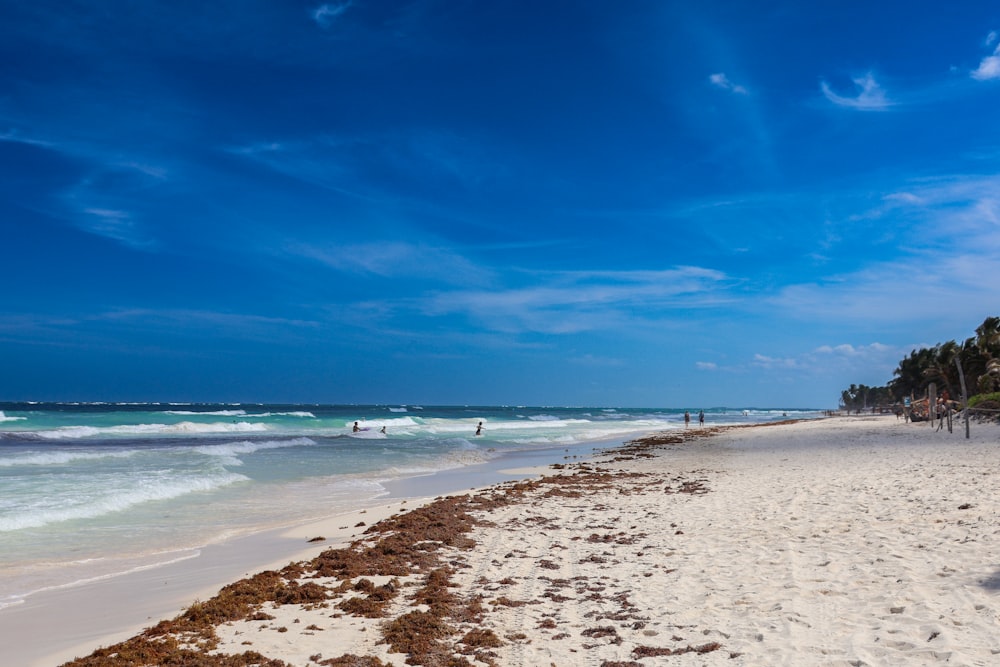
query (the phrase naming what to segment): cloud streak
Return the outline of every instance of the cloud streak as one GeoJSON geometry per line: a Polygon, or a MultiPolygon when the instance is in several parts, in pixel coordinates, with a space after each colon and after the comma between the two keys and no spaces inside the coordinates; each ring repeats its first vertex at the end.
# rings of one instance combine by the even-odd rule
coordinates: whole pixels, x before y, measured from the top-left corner
{"type": "Polygon", "coordinates": [[[925,321],[926,313],[914,308],[914,302],[934,304],[936,316],[942,320],[974,321],[982,312],[983,304],[1000,303],[1000,287],[989,276],[1000,275],[1000,202],[996,194],[1000,185],[1000,176],[941,179],[935,182],[913,183],[903,191],[886,195],[881,206],[859,216],[877,218],[884,227],[895,226],[907,246],[896,260],[871,263],[853,272],[816,278],[813,282],[790,284],[780,290],[769,302],[795,316],[831,321],[866,323],[870,326],[925,321]]]}
{"type": "Polygon", "coordinates": [[[321,27],[325,29],[328,28],[346,12],[351,6],[353,2],[343,2],[345,3],[335,4],[326,3],[314,9],[311,13],[311,18],[321,27]]]}
{"type": "Polygon", "coordinates": [[[874,77],[871,72],[862,77],[853,78],[853,81],[858,90],[857,96],[853,97],[843,96],[835,92],[825,80],[820,83],[821,89],[826,99],[837,106],[862,111],[883,111],[890,107],[892,103],[874,77]]]}
{"type": "Polygon", "coordinates": [[[744,86],[735,84],[729,80],[725,73],[714,73],[709,76],[709,80],[711,84],[723,90],[729,91],[735,94],[748,95],[749,91],[744,86]]]}
{"type": "Polygon", "coordinates": [[[535,281],[531,286],[506,289],[482,290],[463,290],[439,293],[421,300],[420,306],[425,315],[434,317],[460,315],[489,329],[514,333],[570,334],[588,331],[613,329],[668,317],[673,309],[715,306],[732,299],[726,292],[732,281],[722,272],[696,267],[679,267],[661,271],[606,271],[533,274],[535,281]]]}
{"type": "Polygon", "coordinates": [[[432,245],[393,241],[325,247],[294,243],[285,248],[289,253],[318,261],[336,270],[349,273],[386,278],[415,278],[436,281],[448,284],[485,284],[492,276],[491,272],[478,266],[462,255],[446,248],[432,245]]]}

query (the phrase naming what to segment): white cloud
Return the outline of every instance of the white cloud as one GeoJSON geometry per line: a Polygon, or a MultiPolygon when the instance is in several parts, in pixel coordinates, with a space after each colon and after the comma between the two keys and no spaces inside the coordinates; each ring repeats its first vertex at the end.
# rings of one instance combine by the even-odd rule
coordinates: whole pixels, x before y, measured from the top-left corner
{"type": "Polygon", "coordinates": [[[744,86],[735,84],[730,81],[725,73],[714,73],[709,76],[709,80],[712,84],[721,89],[730,91],[737,94],[747,95],[749,92],[744,86]]]}
{"type": "Polygon", "coordinates": [[[992,55],[983,58],[978,67],[970,73],[971,77],[978,80],[987,80],[1000,78],[1000,45],[994,51],[992,55]]]}
{"type": "Polygon", "coordinates": [[[323,28],[327,28],[345,12],[351,6],[352,2],[345,2],[340,4],[325,4],[321,5],[312,11],[311,15],[314,21],[323,28]]]}
{"type": "Polygon", "coordinates": [[[759,354],[754,354],[753,361],[753,365],[766,368],[777,368],[792,369],[800,367],[800,362],[793,358],[777,358],[759,354]]]}
{"type": "Polygon", "coordinates": [[[921,198],[914,194],[909,192],[899,192],[895,193],[891,193],[883,197],[883,201],[890,203],[894,203],[904,205],[921,205],[925,202],[921,198]]]}
{"type": "Polygon", "coordinates": [[[864,77],[854,78],[853,81],[859,90],[856,97],[845,97],[834,92],[826,81],[821,81],[821,89],[827,99],[838,106],[865,111],[881,111],[892,105],[885,93],[872,74],[868,73],[864,77]]]}
{"type": "Polygon", "coordinates": [[[700,370],[704,370],[713,371],[718,369],[718,365],[713,362],[705,362],[699,361],[694,364],[700,370]]]}
{"type": "Polygon", "coordinates": [[[818,348],[815,351],[820,354],[854,358],[858,357],[883,356],[887,351],[896,354],[898,350],[883,344],[876,342],[868,345],[863,345],[857,346],[849,344],[842,344],[834,346],[825,345],[818,348]]]}

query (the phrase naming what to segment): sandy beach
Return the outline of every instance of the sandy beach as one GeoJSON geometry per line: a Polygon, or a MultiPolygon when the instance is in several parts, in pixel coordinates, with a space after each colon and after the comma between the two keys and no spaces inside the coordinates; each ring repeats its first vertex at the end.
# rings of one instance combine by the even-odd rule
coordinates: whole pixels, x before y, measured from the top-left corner
{"type": "MultiPolygon", "coordinates": [[[[350,526],[347,516],[297,529],[289,537],[303,542],[302,559],[235,582],[169,621],[135,620],[150,630],[76,661],[72,665],[218,664],[235,665],[653,665],[845,665],[998,664],[1000,654],[1000,426],[973,424],[971,440],[958,423],[953,434],[889,417],[839,417],[769,426],[692,429],[647,438],[591,459],[545,468],[543,477],[501,483],[473,492],[416,502],[387,503],[350,526]],[[317,535],[327,540],[304,546],[317,535]]],[[[2,627],[5,646],[41,641],[62,629],[54,623],[14,635],[2,627]]],[[[96,610],[116,601],[92,600],[96,610]]]]}

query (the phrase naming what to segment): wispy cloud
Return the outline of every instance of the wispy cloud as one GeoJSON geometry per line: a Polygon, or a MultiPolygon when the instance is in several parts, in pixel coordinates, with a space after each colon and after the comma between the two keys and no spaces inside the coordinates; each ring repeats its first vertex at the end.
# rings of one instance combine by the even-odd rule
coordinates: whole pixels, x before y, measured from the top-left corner
{"type": "Polygon", "coordinates": [[[876,342],[871,344],[858,346],[847,344],[840,344],[835,346],[825,345],[816,349],[817,353],[839,356],[852,357],[867,356],[871,353],[881,354],[888,350],[893,350],[890,346],[876,342]]]}
{"type": "MultiPolygon", "coordinates": [[[[987,80],[1000,78],[1000,43],[994,49],[991,55],[984,57],[977,68],[970,73],[971,77],[978,80],[987,80]]],[[[987,47],[991,47],[998,42],[998,33],[995,31],[991,31],[984,42],[987,47]]]]}
{"type": "Polygon", "coordinates": [[[89,175],[58,195],[64,207],[58,214],[83,231],[115,241],[133,250],[152,251],[159,249],[160,244],[154,231],[154,225],[149,218],[150,210],[149,202],[154,195],[149,186],[161,186],[165,180],[165,170],[155,168],[139,162],[117,163],[103,163],[95,162],[89,175]]]}
{"type": "MultiPolygon", "coordinates": [[[[124,331],[155,334],[149,338],[163,338],[196,339],[201,342],[211,338],[258,341],[273,344],[284,340],[294,344],[322,329],[324,322],[267,316],[245,313],[187,309],[121,308],[69,315],[21,314],[0,314],[0,341],[34,344],[46,346],[100,348],[114,349],[117,353],[123,351],[121,335],[124,331]]],[[[159,353],[171,354],[171,346],[155,348],[157,344],[149,342],[129,346],[133,349],[149,349],[159,353]]],[[[193,349],[188,352],[195,355],[203,354],[193,349]]]]}
{"type": "Polygon", "coordinates": [[[871,72],[862,77],[854,78],[853,81],[858,90],[857,96],[853,97],[843,96],[835,92],[826,81],[821,81],[821,89],[824,95],[829,101],[838,106],[864,111],[883,111],[892,105],[885,92],[875,79],[871,72]]]}
{"type": "Polygon", "coordinates": [[[332,4],[328,3],[320,5],[311,12],[311,16],[314,21],[323,28],[326,29],[349,9],[353,3],[349,1],[338,4],[332,4]]]}
{"type": "Polygon", "coordinates": [[[721,89],[729,91],[736,94],[748,95],[749,91],[744,86],[735,84],[729,80],[725,73],[714,73],[709,76],[709,80],[711,84],[721,89]]]}
{"type": "Polygon", "coordinates": [[[571,357],[568,361],[574,364],[593,367],[620,367],[625,365],[624,360],[619,358],[597,356],[590,354],[584,354],[575,357],[571,357]]]}
{"type": "Polygon", "coordinates": [[[391,241],[330,247],[302,244],[291,244],[285,249],[290,253],[318,261],[339,271],[388,278],[414,278],[437,281],[454,285],[484,284],[492,277],[492,273],[469,260],[462,255],[448,248],[424,244],[391,241]]]}
{"type": "Polygon", "coordinates": [[[314,330],[321,326],[315,321],[241,313],[188,309],[166,309],[126,308],[88,316],[86,320],[124,323],[141,328],[151,328],[161,331],[175,331],[182,335],[200,336],[206,331],[225,337],[270,340],[280,331],[283,335],[291,330],[314,330]]]}
{"type": "Polygon", "coordinates": [[[900,255],[896,260],[871,263],[853,272],[816,278],[813,282],[787,285],[769,302],[794,316],[878,326],[926,321],[926,315],[914,303],[933,303],[937,321],[973,321],[982,316],[983,304],[1000,303],[1000,285],[987,277],[1000,275],[1000,197],[1000,177],[988,177],[942,179],[932,182],[912,183],[898,193],[886,195],[870,215],[880,218],[882,226],[895,228],[903,242],[900,255]]]}
{"type": "Polygon", "coordinates": [[[52,142],[36,139],[27,136],[15,129],[11,129],[5,132],[0,132],[0,142],[16,143],[45,148],[51,148],[55,145],[52,142]]]}
{"type": "Polygon", "coordinates": [[[782,358],[772,357],[757,353],[753,356],[752,365],[765,368],[780,368],[791,369],[800,367],[800,363],[797,359],[788,357],[782,358]]]}
{"type": "Polygon", "coordinates": [[[149,250],[155,247],[155,242],[142,234],[131,213],[127,211],[104,208],[84,208],[79,219],[79,226],[85,231],[117,241],[134,249],[149,250]]]}
{"type": "Polygon", "coordinates": [[[720,365],[713,362],[696,362],[696,369],[734,374],[765,374],[773,381],[780,377],[802,378],[806,377],[851,378],[846,382],[883,383],[891,379],[892,369],[916,346],[891,346],[875,342],[868,344],[849,344],[823,345],[817,348],[786,356],[775,356],[758,352],[731,364],[720,365]]]}
{"type": "Polygon", "coordinates": [[[669,318],[676,308],[692,308],[720,305],[732,298],[726,292],[732,281],[722,272],[696,267],[679,267],[671,270],[653,271],[605,271],[532,274],[532,285],[527,287],[486,290],[465,290],[442,292],[421,300],[421,308],[427,316],[461,315],[489,329],[511,333],[531,333],[566,334],[597,330],[606,330],[669,318]]]}

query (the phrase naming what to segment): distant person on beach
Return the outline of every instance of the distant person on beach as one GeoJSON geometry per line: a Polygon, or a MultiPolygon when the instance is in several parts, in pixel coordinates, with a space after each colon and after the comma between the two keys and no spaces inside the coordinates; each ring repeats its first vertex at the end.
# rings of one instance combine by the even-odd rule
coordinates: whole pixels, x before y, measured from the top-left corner
{"type": "Polygon", "coordinates": [[[690,413],[686,410],[684,414],[684,418],[685,428],[689,427],[691,416],[690,418],[690,413]]]}
{"type": "Polygon", "coordinates": [[[358,432],[361,430],[357,421],[355,421],[353,427],[353,432],[358,432]]]}
{"type": "Polygon", "coordinates": [[[484,422],[480,421],[477,427],[475,435],[477,436],[481,436],[482,434],[482,429],[483,423],[484,422]]]}
{"type": "Polygon", "coordinates": [[[705,418],[704,412],[703,411],[699,411],[699,415],[698,417],[700,426],[704,426],[705,418]]]}

